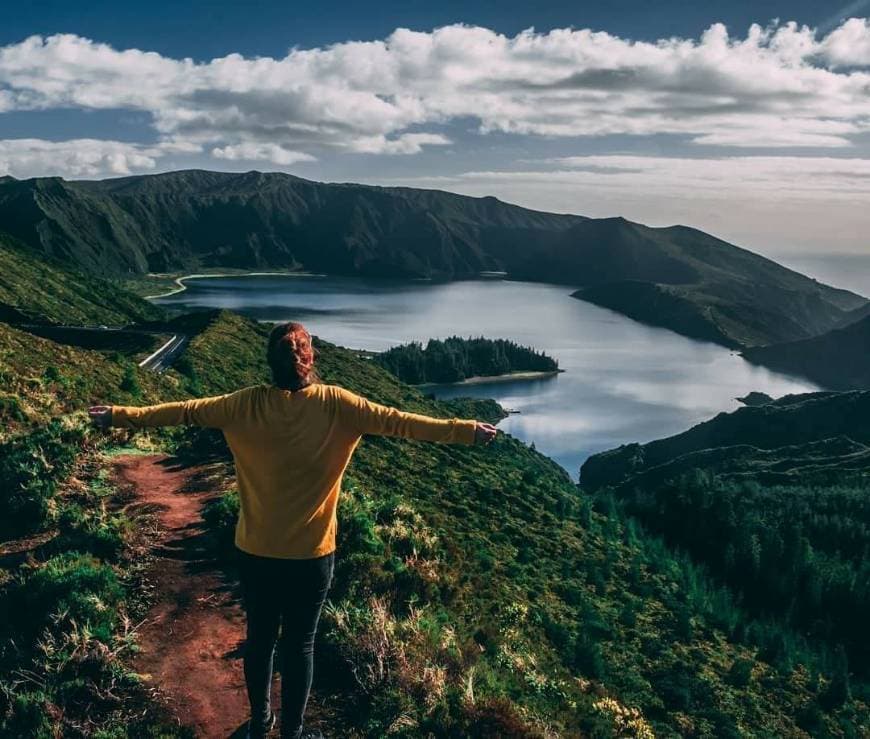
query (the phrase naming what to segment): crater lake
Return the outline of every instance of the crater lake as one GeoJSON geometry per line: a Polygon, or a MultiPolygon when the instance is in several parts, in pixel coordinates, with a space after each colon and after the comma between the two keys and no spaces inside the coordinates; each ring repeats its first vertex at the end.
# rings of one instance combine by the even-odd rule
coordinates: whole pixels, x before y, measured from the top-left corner
{"type": "Polygon", "coordinates": [[[580,464],[591,454],[631,442],[645,442],[680,432],[718,413],[739,407],[737,397],[756,390],[775,397],[820,389],[808,381],[772,372],[745,361],[737,352],[715,344],[693,340],[664,329],[643,325],[619,314],[570,297],[571,287],[497,279],[440,283],[424,281],[388,281],[326,276],[291,275],[186,278],[184,290],[152,300],[159,305],[186,309],[219,307],[235,310],[261,321],[299,320],[322,339],[350,348],[380,351],[401,343],[458,335],[508,339],[542,350],[557,359],[563,374],[539,379],[507,380],[425,388],[440,398],[464,396],[493,398],[510,410],[519,411],[500,422],[499,427],[549,455],[577,479],[580,464]]]}

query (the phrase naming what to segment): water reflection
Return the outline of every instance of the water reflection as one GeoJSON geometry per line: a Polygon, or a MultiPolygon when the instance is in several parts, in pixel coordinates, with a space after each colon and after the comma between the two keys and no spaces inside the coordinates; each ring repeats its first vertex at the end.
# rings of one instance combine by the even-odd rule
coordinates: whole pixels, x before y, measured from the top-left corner
{"type": "Polygon", "coordinates": [[[690,340],[663,329],[645,326],[605,309],[571,298],[568,287],[496,280],[448,283],[371,281],[352,278],[314,277],[238,277],[188,280],[188,290],[156,301],[162,304],[189,307],[226,307],[264,321],[303,319],[313,332],[332,342],[349,347],[382,350],[402,342],[454,335],[506,338],[541,349],[557,358],[565,373],[550,378],[437,388],[439,397],[467,396],[496,398],[503,406],[522,411],[505,419],[499,426],[553,457],[576,478],[579,466],[590,454],[633,441],[646,441],[679,432],[722,411],[737,408],[736,397],[755,390],[774,396],[817,389],[814,385],[751,365],[734,352],[712,344],[690,340]]]}

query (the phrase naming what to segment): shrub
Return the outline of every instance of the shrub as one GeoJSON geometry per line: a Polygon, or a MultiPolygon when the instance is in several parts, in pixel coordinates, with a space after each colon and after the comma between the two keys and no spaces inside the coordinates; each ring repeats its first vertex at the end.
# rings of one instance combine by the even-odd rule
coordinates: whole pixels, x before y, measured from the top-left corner
{"type": "Polygon", "coordinates": [[[62,508],[58,517],[59,535],[52,542],[52,550],[57,551],[87,551],[102,559],[114,559],[123,547],[124,541],[124,534],[129,524],[129,520],[122,516],[109,514],[101,507],[94,510],[86,510],[76,504],[67,504],[62,508]]]}
{"type": "Polygon", "coordinates": [[[48,382],[58,382],[61,378],[61,374],[58,368],[54,365],[48,365],[45,369],[43,373],[43,378],[48,382]]]}
{"type": "Polygon", "coordinates": [[[581,634],[577,639],[574,645],[573,656],[573,666],[583,674],[595,679],[599,679],[603,677],[605,672],[605,662],[600,645],[590,636],[586,634],[581,634]]]}
{"type": "Polygon", "coordinates": [[[126,364],[119,386],[121,390],[135,396],[141,395],[141,388],[136,371],[132,364],[126,364]]]}
{"type": "Polygon", "coordinates": [[[53,735],[51,722],[48,716],[47,708],[48,700],[46,694],[40,691],[17,694],[11,702],[9,719],[0,725],[8,737],[49,737],[53,735]]]}
{"type": "Polygon", "coordinates": [[[203,508],[202,516],[207,526],[217,537],[219,549],[225,553],[233,548],[234,542],[235,529],[239,514],[240,503],[237,491],[230,491],[218,498],[212,500],[203,508]]]}
{"type": "Polygon", "coordinates": [[[58,483],[68,474],[85,437],[84,429],[78,427],[68,428],[56,420],[29,434],[14,437],[0,444],[0,536],[20,536],[36,530],[45,524],[49,513],[49,502],[55,495],[58,483]]]}
{"type": "Polygon", "coordinates": [[[22,422],[28,419],[17,396],[11,395],[0,394],[0,417],[4,417],[13,421],[22,422]]]}
{"type": "Polygon", "coordinates": [[[117,609],[122,600],[123,590],[113,569],[90,555],[73,552],[68,552],[53,557],[20,577],[15,594],[17,602],[20,607],[17,611],[23,629],[36,630],[49,625],[54,631],[73,621],[80,625],[87,625],[96,637],[107,642],[118,617],[117,609]]]}
{"type": "Polygon", "coordinates": [[[745,687],[750,684],[754,663],[751,659],[737,658],[733,663],[728,673],[728,679],[729,683],[737,687],[745,687]]]}
{"type": "Polygon", "coordinates": [[[186,352],[173,362],[173,368],[179,373],[184,376],[186,380],[185,385],[188,392],[193,395],[203,395],[204,389],[201,380],[195,366],[186,352]]]}

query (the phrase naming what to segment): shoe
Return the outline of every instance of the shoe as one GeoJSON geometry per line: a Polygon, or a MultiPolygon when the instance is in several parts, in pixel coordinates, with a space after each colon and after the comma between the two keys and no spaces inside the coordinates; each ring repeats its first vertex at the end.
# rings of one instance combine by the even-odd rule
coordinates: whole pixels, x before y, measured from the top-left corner
{"type": "Polygon", "coordinates": [[[246,739],[264,739],[272,730],[275,727],[277,718],[275,713],[273,711],[266,726],[257,726],[253,725],[251,720],[249,720],[246,736],[246,739]]]}

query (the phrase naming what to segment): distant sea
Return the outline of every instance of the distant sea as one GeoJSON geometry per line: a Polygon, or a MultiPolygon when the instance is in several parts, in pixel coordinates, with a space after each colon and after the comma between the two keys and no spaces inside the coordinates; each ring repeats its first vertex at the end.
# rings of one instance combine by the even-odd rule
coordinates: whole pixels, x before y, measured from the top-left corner
{"type": "Polygon", "coordinates": [[[783,265],[833,286],[847,289],[870,298],[870,253],[865,254],[833,254],[821,256],[815,255],[768,255],[773,259],[783,265]]]}

